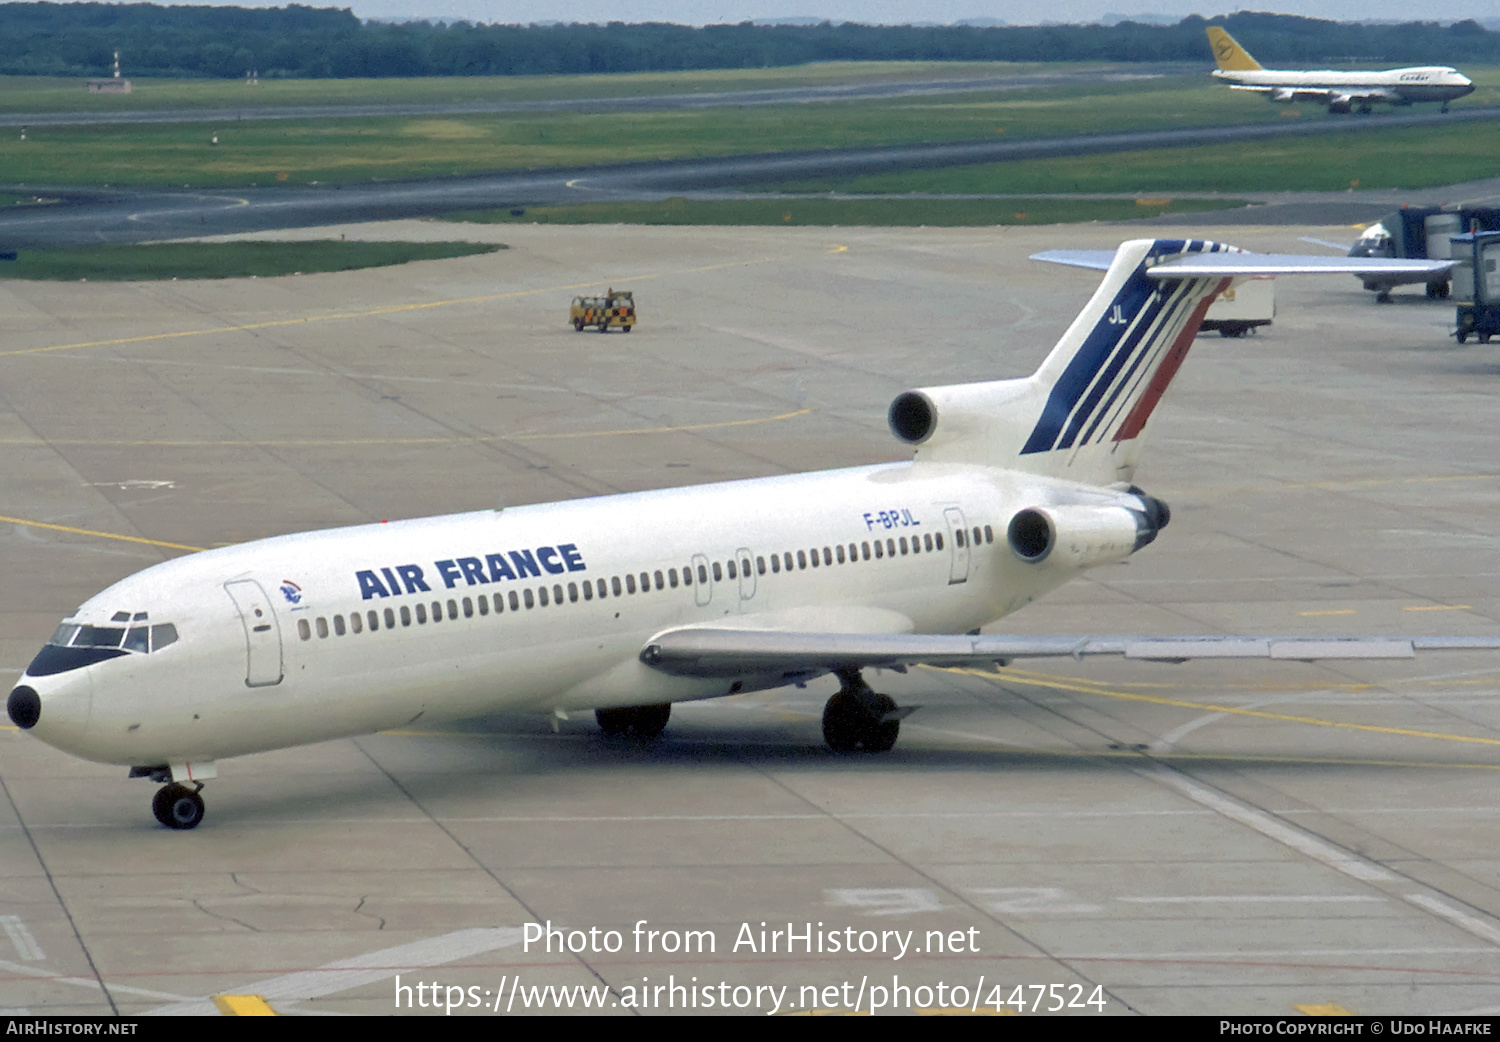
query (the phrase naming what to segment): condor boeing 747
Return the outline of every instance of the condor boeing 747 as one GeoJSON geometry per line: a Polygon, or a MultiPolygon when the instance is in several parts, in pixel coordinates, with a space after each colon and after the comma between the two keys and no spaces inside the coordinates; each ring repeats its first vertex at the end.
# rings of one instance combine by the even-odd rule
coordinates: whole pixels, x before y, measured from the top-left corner
{"type": "Polygon", "coordinates": [[[1355,108],[1367,114],[1375,101],[1401,106],[1417,102],[1440,102],[1445,113],[1449,102],[1474,92],[1473,82],[1450,67],[1416,67],[1382,71],[1297,71],[1264,69],[1229,33],[1215,25],[1205,29],[1218,67],[1211,75],[1230,83],[1234,89],[1262,93],[1275,102],[1307,100],[1326,103],[1331,113],[1349,113],[1355,108]]]}
{"type": "Polygon", "coordinates": [[[63,621],[8,697],[11,721],[52,746],[159,781],[154,814],[170,828],[192,829],[205,813],[200,791],[222,758],[498,710],[594,710],[604,731],[656,735],[667,722],[671,703],[773,688],[832,672],[843,682],[823,713],[823,735],[836,751],[891,749],[907,712],[864,682],[866,667],[1005,662],[1017,657],[1114,654],[1136,659],[1410,657],[1415,647],[1500,647],[1500,641],[1312,640],[1261,638],[1020,638],[978,635],[979,629],[1095,565],[1120,561],[1155,539],[1170,517],[1167,505],[1131,484],[1145,428],[1183,360],[1210,301],[1238,277],[1293,272],[1388,273],[1435,270],[1448,262],[1254,255],[1204,241],[1139,240],[1106,254],[1060,252],[1045,259],[1108,269],[1099,289],[1032,377],[906,391],[889,406],[890,427],[916,458],[888,464],[289,535],[200,553],[155,565],[104,590],[63,621]]]}

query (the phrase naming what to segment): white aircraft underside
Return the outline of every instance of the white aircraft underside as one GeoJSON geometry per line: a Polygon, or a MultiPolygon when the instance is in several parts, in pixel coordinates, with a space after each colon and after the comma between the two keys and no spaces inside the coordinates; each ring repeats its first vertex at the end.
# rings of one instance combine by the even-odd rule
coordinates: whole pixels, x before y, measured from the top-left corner
{"type": "Polygon", "coordinates": [[[58,748],[165,782],[153,806],[162,824],[191,829],[204,814],[198,790],[223,758],[400,726],[509,710],[597,710],[606,730],[660,731],[672,702],[725,696],[836,673],[844,684],[825,711],[824,736],[835,749],[888,749],[907,711],[863,683],[864,667],[1003,663],[1018,657],[1103,654],[1172,661],[1195,657],[1324,658],[1402,657],[1441,647],[1500,648],[1500,639],[1463,640],[977,636],[977,631],[1094,565],[1119,561],[1153,540],[1171,517],[1165,505],[1130,485],[1145,425],[1186,353],[1209,302],[1238,277],[1310,271],[1392,275],[1439,272],[1448,262],[1256,255],[1201,241],[1138,240],[1110,254],[1063,250],[1045,259],[1108,270],[1098,291],[1032,377],[911,391],[891,403],[890,426],[916,453],[905,462],[289,535],[173,559],[117,582],[68,617],[10,694],[8,712],[17,725],[58,748]]]}

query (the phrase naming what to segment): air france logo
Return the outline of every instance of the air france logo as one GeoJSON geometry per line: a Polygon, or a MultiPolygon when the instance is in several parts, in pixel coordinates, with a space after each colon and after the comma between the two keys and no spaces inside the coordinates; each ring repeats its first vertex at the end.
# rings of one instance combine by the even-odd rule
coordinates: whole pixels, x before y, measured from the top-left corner
{"type": "MultiPolygon", "coordinates": [[[[587,567],[574,543],[495,553],[435,561],[433,567],[447,589],[452,589],[462,581],[467,586],[585,571],[587,567]]],[[[357,571],[355,575],[363,600],[432,591],[424,570],[419,564],[401,564],[357,571]]]]}
{"type": "Polygon", "coordinates": [[[289,604],[298,604],[302,598],[302,594],[300,586],[291,580],[284,580],[279,589],[289,604]]]}

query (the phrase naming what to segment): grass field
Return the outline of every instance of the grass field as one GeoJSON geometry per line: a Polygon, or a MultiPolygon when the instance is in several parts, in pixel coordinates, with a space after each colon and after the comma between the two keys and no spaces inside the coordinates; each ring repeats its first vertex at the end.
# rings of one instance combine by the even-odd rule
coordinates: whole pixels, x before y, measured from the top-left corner
{"type": "MultiPolygon", "coordinates": [[[[31,127],[24,142],[16,134],[0,139],[0,183],[29,186],[71,184],[228,186],[431,177],[496,170],[588,165],[763,152],[812,150],[905,142],[1040,137],[1131,128],[1278,121],[1284,111],[1193,76],[948,96],[769,106],[721,107],[699,110],[545,114],[273,120],[226,120],[222,123],[31,127]]],[[[1303,108],[1298,119],[1329,119],[1317,108],[1303,108]]]]}
{"type": "Polygon", "coordinates": [[[357,269],[493,252],[506,248],[498,244],[453,243],[330,241],[179,243],[144,245],[105,245],[20,252],[15,261],[0,261],[0,279],[134,281],[276,276],[357,269]]]}
{"type": "MultiPolygon", "coordinates": [[[[258,120],[236,118],[234,106],[449,102],[622,96],[1019,73],[1072,74],[1104,67],[919,63],[844,63],[766,70],[609,76],[271,81],[252,89],[237,81],[150,81],[125,96],[87,95],[76,81],[0,79],[0,110],[23,111],[175,107],[225,109],[223,122],[59,127],[0,130],[0,184],[24,189],[55,185],[218,187],[411,179],[510,170],[1000,137],[1010,140],[1120,130],[1290,121],[1347,125],[1359,116],[1331,116],[1318,105],[1272,105],[1194,74],[890,99],[655,111],[258,120]]],[[[1416,187],[1451,183],[1497,173],[1487,158],[1500,154],[1494,125],[1470,125],[1202,149],[1173,149],[1096,158],[1006,164],[791,186],[814,191],[1027,193],[1040,191],[1165,192],[1193,190],[1244,191],[1295,188],[1416,187]]],[[[1460,106],[1500,105],[1500,69],[1471,69],[1479,89],[1460,106]]]]}
{"type": "Polygon", "coordinates": [[[291,107],[317,105],[448,104],[627,97],[923,80],[960,79],[979,76],[1130,72],[1133,66],[1124,64],[936,62],[829,62],[779,68],[598,75],[284,80],[263,80],[253,87],[240,80],[133,79],[131,95],[90,95],[78,78],[0,76],[0,113],[136,111],[170,109],[223,109],[230,113],[242,107],[291,107]]]}
{"type": "Polygon", "coordinates": [[[901,193],[1008,193],[1053,192],[1165,193],[1187,191],[1252,192],[1432,187],[1500,176],[1500,124],[1466,124],[1458,126],[1337,135],[1190,148],[1164,149],[1117,153],[1104,157],[1078,157],[921,170],[848,179],[765,183],[757,188],[801,192],[901,193]]]}
{"type": "Polygon", "coordinates": [[[1010,199],[963,200],[899,199],[859,200],[807,199],[690,200],[675,198],[656,202],[618,202],[518,208],[461,213],[448,216],[446,220],[491,223],[693,225],[884,226],[930,226],[937,227],[1072,223],[1096,220],[1123,220],[1169,212],[1190,212],[1246,205],[1241,200],[1185,201],[1167,199],[1111,200],[1010,199]]]}

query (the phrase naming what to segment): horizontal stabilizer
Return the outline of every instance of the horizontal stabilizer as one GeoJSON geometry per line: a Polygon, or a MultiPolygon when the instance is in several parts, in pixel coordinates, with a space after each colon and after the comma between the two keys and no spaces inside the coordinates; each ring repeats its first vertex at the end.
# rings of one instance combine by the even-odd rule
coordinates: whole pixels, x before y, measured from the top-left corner
{"type": "Polygon", "coordinates": [[[640,652],[643,663],[672,675],[726,677],[774,673],[799,674],[848,668],[895,667],[922,664],[942,667],[984,665],[1021,658],[1075,658],[1108,655],[1144,661],[1180,662],[1192,659],[1260,659],[1297,661],[1410,659],[1419,651],[1500,651],[1500,637],[1345,637],[1122,636],[1108,637],[1072,636],[1049,637],[888,634],[847,634],[689,627],[660,633],[640,652]]]}
{"type": "MultiPolygon", "coordinates": [[[[1419,275],[1437,274],[1452,268],[1453,261],[1371,257],[1321,256],[1286,254],[1261,254],[1239,251],[1185,254],[1165,259],[1146,269],[1145,274],[1153,279],[1167,279],[1193,276],[1222,277],[1290,274],[1419,275]]],[[[1093,250],[1051,250],[1032,255],[1030,259],[1097,270],[1107,270],[1115,257],[1115,251],[1093,250]]]]}
{"type": "Polygon", "coordinates": [[[1312,256],[1291,254],[1260,254],[1245,252],[1182,255],[1164,260],[1146,271],[1151,278],[1165,279],[1189,276],[1239,276],[1294,274],[1415,275],[1440,273],[1452,268],[1454,261],[1371,257],[1312,256]]]}

